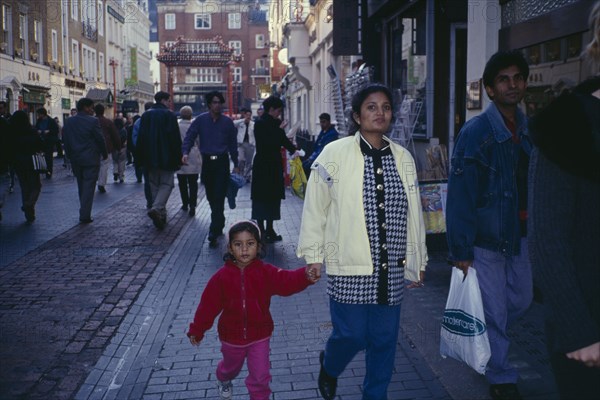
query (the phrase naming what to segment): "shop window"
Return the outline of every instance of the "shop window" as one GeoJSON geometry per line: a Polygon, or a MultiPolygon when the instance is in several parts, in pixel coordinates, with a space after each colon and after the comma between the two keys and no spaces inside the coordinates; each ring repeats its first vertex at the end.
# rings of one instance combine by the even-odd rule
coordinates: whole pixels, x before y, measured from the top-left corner
{"type": "Polygon", "coordinates": [[[170,13],[166,13],[168,14],[165,14],[165,30],[175,30],[176,28],[176,18],[175,14],[170,13]]]}
{"type": "Polygon", "coordinates": [[[582,34],[578,33],[570,36],[565,39],[566,43],[567,58],[579,57],[582,51],[582,34]]]}
{"type": "Polygon", "coordinates": [[[195,21],[195,29],[211,29],[211,14],[196,14],[194,15],[195,21]]]}
{"type": "Polygon", "coordinates": [[[545,44],[545,60],[546,62],[550,62],[559,61],[561,58],[561,43],[560,38],[556,40],[550,41],[545,44]]]}

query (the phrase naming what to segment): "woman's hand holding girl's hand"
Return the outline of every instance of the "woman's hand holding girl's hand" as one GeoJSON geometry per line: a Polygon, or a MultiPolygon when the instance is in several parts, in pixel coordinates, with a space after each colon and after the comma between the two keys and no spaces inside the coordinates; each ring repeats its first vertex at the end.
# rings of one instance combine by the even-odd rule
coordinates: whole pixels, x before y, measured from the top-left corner
{"type": "Polygon", "coordinates": [[[311,283],[315,283],[318,282],[321,276],[321,268],[322,264],[320,263],[312,263],[314,264],[309,264],[305,270],[305,273],[307,278],[311,283]]]}
{"type": "Polygon", "coordinates": [[[195,336],[190,334],[189,339],[192,345],[197,346],[200,344],[201,340],[200,340],[195,336]]]}

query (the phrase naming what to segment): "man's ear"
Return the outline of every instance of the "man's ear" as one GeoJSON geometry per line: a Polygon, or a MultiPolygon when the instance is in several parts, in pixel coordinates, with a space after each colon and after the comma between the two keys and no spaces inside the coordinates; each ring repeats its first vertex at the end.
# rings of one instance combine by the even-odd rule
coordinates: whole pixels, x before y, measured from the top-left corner
{"type": "Polygon", "coordinates": [[[494,91],[492,87],[488,86],[485,86],[485,90],[488,96],[492,101],[494,96],[494,91]]]}

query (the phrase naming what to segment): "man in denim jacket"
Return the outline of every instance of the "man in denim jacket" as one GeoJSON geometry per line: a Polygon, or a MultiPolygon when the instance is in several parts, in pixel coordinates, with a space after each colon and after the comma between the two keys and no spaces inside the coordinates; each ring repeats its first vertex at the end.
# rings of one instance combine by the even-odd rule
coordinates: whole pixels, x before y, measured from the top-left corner
{"type": "Polygon", "coordinates": [[[490,394],[493,399],[521,399],[516,384],[519,373],[508,363],[508,353],[510,342],[507,332],[508,325],[524,314],[532,301],[532,275],[526,246],[527,172],[531,145],[527,130],[526,115],[517,107],[524,96],[529,72],[528,64],[520,53],[514,51],[495,53],[487,63],[483,75],[483,81],[486,92],[492,102],[483,113],[467,122],[461,130],[453,153],[451,172],[449,179],[446,218],[450,260],[467,275],[469,266],[476,269],[479,282],[492,354],[486,370],[486,377],[490,385],[490,394]]]}

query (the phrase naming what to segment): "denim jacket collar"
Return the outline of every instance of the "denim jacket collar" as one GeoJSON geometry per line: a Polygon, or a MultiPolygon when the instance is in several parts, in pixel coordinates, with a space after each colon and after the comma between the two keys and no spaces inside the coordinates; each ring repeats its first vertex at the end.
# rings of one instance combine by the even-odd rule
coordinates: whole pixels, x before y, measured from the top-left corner
{"type": "MultiPolygon", "coordinates": [[[[493,101],[486,109],[485,114],[490,124],[495,140],[500,143],[508,140],[512,138],[512,134],[506,126],[502,115],[493,101]]],[[[517,133],[518,137],[522,137],[524,135],[528,136],[527,123],[527,119],[524,113],[518,107],[516,111],[517,129],[517,133]]]]}

